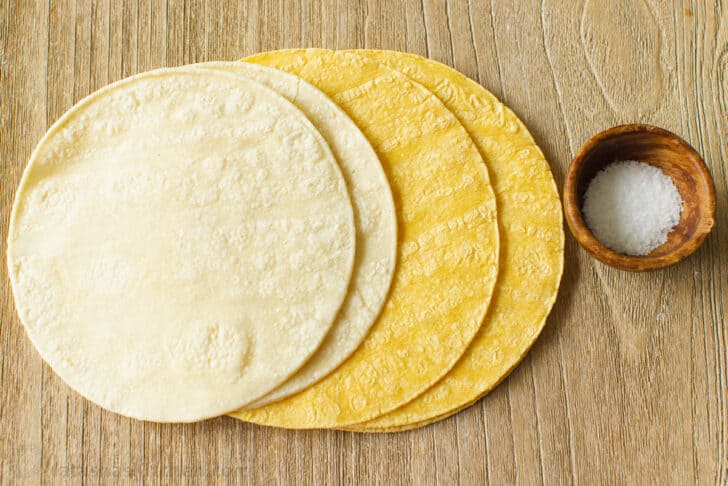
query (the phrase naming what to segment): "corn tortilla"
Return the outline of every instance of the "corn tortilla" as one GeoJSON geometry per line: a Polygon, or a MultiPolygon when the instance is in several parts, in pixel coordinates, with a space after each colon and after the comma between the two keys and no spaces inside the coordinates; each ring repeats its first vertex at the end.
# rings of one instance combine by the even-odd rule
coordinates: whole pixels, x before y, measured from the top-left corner
{"type": "Polygon", "coordinates": [[[479,328],[488,306],[498,268],[498,237],[495,202],[485,166],[474,144],[458,121],[429,91],[397,72],[353,54],[314,49],[269,52],[253,56],[248,61],[281,69],[301,77],[321,90],[341,106],[367,137],[378,154],[389,180],[397,209],[399,236],[398,263],[389,297],[381,315],[360,348],[338,369],[318,383],[296,395],[259,409],[238,411],[231,416],[255,423],[294,428],[339,427],[373,418],[396,408],[418,396],[447,372],[462,354],[479,328]]]}

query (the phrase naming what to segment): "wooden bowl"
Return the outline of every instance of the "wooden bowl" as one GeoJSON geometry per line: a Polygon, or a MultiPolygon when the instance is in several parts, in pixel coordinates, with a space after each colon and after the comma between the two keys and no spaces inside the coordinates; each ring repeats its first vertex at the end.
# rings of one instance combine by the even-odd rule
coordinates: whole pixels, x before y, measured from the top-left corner
{"type": "Polygon", "coordinates": [[[594,136],[578,151],[569,168],[564,188],[564,207],[567,223],[576,240],[592,255],[605,264],[627,271],[646,271],[667,267],[684,259],[699,247],[714,226],[715,194],[712,179],[700,155],[685,141],[671,132],[654,126],[630,124],[613,127],[594,136]],[[666,242],[644,256],[633,256],[621,254],[602,245],[594,236],[586,225],[581,212],[584,194],[592,178],[607,165],[620,160],[635,160],[644,162],[662,169],[674,182],[683,200],[683,208],[679,223],[669,234],[666,242]]]}

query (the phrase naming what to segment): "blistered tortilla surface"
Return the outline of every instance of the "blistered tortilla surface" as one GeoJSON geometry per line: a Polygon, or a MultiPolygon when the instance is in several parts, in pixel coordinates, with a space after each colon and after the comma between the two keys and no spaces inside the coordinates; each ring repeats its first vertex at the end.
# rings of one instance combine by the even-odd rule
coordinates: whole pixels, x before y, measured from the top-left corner
{"type": "Polygon", "coordinates": [[[243,62],[214,62],[195,65],[204,68],[216,69],[243,76],[261,83],[283,96],[298,107],[318,129],[338,160],[348,187],[354,209],[357,238],[356,256],[351,285],[337,320],[320,348],[304,366],[283,384],[262,398],[245,407],[256,408],[289,396],[315,383],[332,371],[354,352],[366,336],[384,304],[394,272],[397,246],[397,233],[395,208],[388,182],[378,158],[365,136],[345,113],[320,90],[298,77],[274,68],[243,62]]]}
{"type": "Polygon", "coordinates": [[[133,77],[102,89],[76,105],[49,130],[34,152],[18,188],[8,239],[8,264],[18,312],[33,343],[57,374],[85,397],[112,411],[136,418],[158,421],[191,421],[222,414],[257,399],[283,382],[315,352],[332,324],[346,293],[354,258],[355,242],[353,212],[343,177],[329,148],[320,142],[314,127],[292,104],[262,85],[231,75],[203,70],[162,70],[133,77]]]}
{"type": "Polygon", "coordinates": [[[407,75],[433,92],[458,118],[478,146],[488,167],[497,200],[501,247],[500,272],[489,311],[483,326],[462,358],[444,378],[415,400],[396,410],[379,418],[353,427],[363,431],[393,431],[418,427],[447,417],[473,403],[497,385],[522,360],[542,330],[547,316],[556,298],[564,262],[564,241],[561,206],[557,190],[547,161],[524,125],[515,114],[483,87],[448,66],[414,55],[396,52],[363,50],[354,52],[369,59],[380,62],[407,75]]]}
{"type": "Polygon", "coordinates": [[[415,398],[445,374],[463,353],[479,328],[488,307],[498,268],[498,238],[495,201],[484,163],[472,141],[455,117],[428,91],[399,73],[355,55],[318,49],[270,52],[254,56],[247,61],[278,68],[302,77],[333,99],[361,129],[377,152],[390,183],[398,217],[398,261],[391,290],[381,315],[360,347],[343,365],[318,383],[284,400],[258,409],[238,411],[232,415],[240,419],[263,424],[294,428],[336,427],[374,418],[415,398]]]}

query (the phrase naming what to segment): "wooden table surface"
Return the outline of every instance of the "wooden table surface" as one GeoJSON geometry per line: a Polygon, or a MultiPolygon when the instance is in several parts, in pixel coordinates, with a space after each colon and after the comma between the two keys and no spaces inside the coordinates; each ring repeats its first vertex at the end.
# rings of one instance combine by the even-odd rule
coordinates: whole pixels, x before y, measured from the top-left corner
{"type": "Polygon", "coordinates": [[[381,48],[415,52],[452,65],[494,92],[521,116],[548,157],[560,189],[570,158],[592,133],[619,123],[642,122],[662,126],[684,137],[703,155],[716,183],[717,226],[698,253],[676,267],[655,273],[633,274],[613,270],[587,257],[567,231],[566,270],[557,302],[544,332],[526,359],[501,386],[474,406],[452,418],[419,430],[399,434],[365,435],[334,431],[286,431],[244,424],[227,417],[189,425],[143,423],[107,413],[71,392],[44,364],[28,340],[14,311],[5,265],[1,265],[0,338],[0,482],[4,484],[133,482],[190,483],[231,482],[252,483],[510,484],[615,483],[726,484],[728,480],[728,378],[726,310],[728,306],[728,3],[720,0],[671,1],[647,0],[518,0],[349,2],[225,1],[3,0],[0,4],[0,150],[3,253],[13,195],[31,150],[49,125],[83,96],[117,79],[157,67],[213,60],[234,60],[259,51],[288,47],[381,48]]]}

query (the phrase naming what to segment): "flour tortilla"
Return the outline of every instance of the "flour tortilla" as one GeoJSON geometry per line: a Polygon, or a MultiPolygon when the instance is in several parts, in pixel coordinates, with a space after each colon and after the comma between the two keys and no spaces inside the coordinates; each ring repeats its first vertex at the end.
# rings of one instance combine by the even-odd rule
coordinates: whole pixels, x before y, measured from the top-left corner
{"type": "Polygon", "coordinates": [[[355,262],[351,285],[337,320],[318,351],[298,372],[275,390],[245,408],[256,408],[289,396],[315,383],[332,371],[354,352],[366,336],[380,311],[388,293],[396,262],[397,230],[394,204],[388,182],[378,158],[365,136],[344,112],[322,92],[300,78],[273,68],[242,62],[213,62],[194,65],[198,67],[214,69],[236,74],[261,83],[286,98],[300,109],[319,130],[339,161],[353,204],[357,234],[355,262]]]}
{"type": "Polygon", "coordinates": [[[34,152],[18,188],[8,239],[8,267],[19,314],[34,345],[58,375],[85,397],[114,412],[141,419],[160,421],[191,421],[219,415],[263,396],[296,371],[316,350],[332,324],[346,293],[354,259],[355,241],[353,210],[337,162],[305,116],[286,100],[258,83],[210,70],[171,70],[150,72],[113,84],[87,97],[63,116],[48,132],[34,152]]]}
{"type": "Polygon", "coordinates": [[[497,284],[488,315],[480,331],[461,360],[441,381],[415,400],[393,412],[363,424],[357,424],[353,429],[365,431],[384,431],[403,430],[420,426],[445,418],[475,402],[502,381],[523,358],[540,333],[556,297],[563,269],[564,238],[561,207],[557,189],[545,158],[526,128],[516,115],[484,88],[448,66],[414,55],[389,51],[362,50],[355,53],[365,58],[382,63],[405,74],[430,90],[455,114],[476,143],[486,162],[496,195],[501,239],[501,265],[497,284]]]}
{"type": "Polygon", "coordinates": [[[250,422],[294,428],[335,427],[358,422],[378,416],[411,400],[432,385],[453,366],[478,330],[488,306],[498,267],[498,238],[494,198],[485,166],[472,141],[453,115],[428,91],[399,73],[351,54],[315,49],[270,52],[254,56],[249,61],[278,68],[302,77],[332,98],[357,124],[375,148],[390,182],[398,213],[399,259],[390,295],[381,316],[360,348],[340,367],[318,383],[296,395],[259,409],[239,411],[231,415],[250,422]]]}

